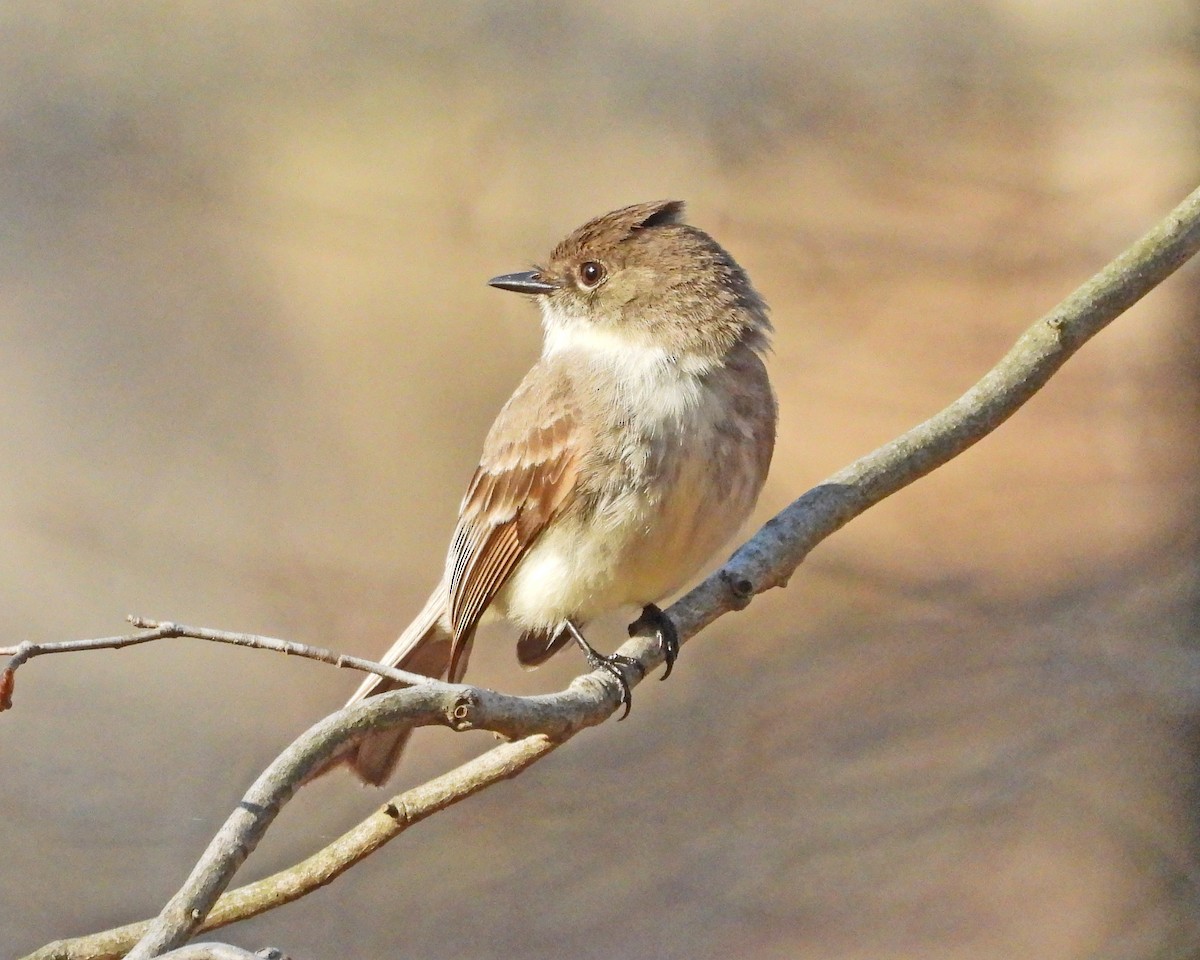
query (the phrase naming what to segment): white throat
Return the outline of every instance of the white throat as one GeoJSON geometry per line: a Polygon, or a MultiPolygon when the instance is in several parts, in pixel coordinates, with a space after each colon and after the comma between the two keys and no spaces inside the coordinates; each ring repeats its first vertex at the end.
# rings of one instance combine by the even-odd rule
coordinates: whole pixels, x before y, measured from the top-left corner
{"type": "Polygon", "coordinates": [[[699,375],[711,368],[713,364],[707,360],[695,357],[683,357],[670,353],[667,348],[635,333],[598,327],[587,319],[563,311],[543,299],[541,303],[544,332],[543,356],[547,357],[566,352],[575,352],[586,355],[594,360],[608,363],[618,370],[628,370],[631,374],[640,375],[656,371],[661,375],[682,374],[699,375]]]}
{"type": "Polygon", "coordinates": [[[674,355],[664,346],[650,342],[646,338],[621,331],[599,327],[585,319],[562,311],[542,300],[544,335],[543,358],[573,355],[583,362],[598,366],[620,383],[638,410],[655,419],[678,418],[701,403],[703,388],[700,377],[714,366],[712,362],[701,358],[674,355]]]}

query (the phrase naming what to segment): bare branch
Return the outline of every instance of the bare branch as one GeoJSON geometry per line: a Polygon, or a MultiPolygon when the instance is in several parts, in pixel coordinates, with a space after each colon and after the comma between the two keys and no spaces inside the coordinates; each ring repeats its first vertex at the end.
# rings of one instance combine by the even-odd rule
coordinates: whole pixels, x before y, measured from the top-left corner
{"type": "Polygon", "coordinates": [[[1200,249],[1200,192],[1198,188],[1151,230],[1027,330],[1003,358],[961,397],[925,422],[842,469],[786,507],[735,553],[728,564],[672,606],[669,612],[683,635],[702,629],[726,611],[744,606],[753,595],[775,586],[784,586],[799,564],[817,544],[865,510],[964,452],[1015,413],[1082,345],[1169,276],[1200,249]]]}
{"type": "MultiPolygon", "coordinates": [[[[215,926],[266,908],[244,895],[288,888],[290,900],[322,884],[415,822],[529,766],[579,729],[605,719],[616,707],[616,682],[599,672],[576,680],[565,692],[547,697],[514,698],[474,688],[430,683],[373,698],[320,722],[292,745],[261,776],[215,838],[187,882],[150,927],[130,958],[157,957],[195,932],[225,885],[305,775],[366,731],[403,723],[443,723],[455,728],[482,727],[527,739],[501,746],[451,772],[399,796],[338,841],[297,867],[222,898],[208,921],[215,926]]],[[[1191,257],[1200,245],[1200,193],[1198,189],[1143,238],[1024,333],[1007,355],[968,392],[937,415],[830,477],[774,517],[720,569],[667,610],[684,641],[725,613],[745,607],[757,593],[784,584],[815,545],[874,504],[963,452],[1019,409],[1079,347],[1191,257]]],[[[50,945],[27,959],[119,956],[94,951],[101,939],[108,934],[50,945]]],[[[639,636],[620,648],[648,670],[662,662],[657,642],[639,636]]]]}
{"type": "Polygon", "coordinates": [[[157,621],[133,615],[126,618],[135,626],[148,632],[108,637],[41,643],[25,642],[13,647],[0,647],[0,656],[11,656],[0,675],[0,712],[11,708],[16,670],[27,661],[41,655],[91,651],[103,649],[119,649],[161,639],[192,638],[282,653],[376,674],[410,684],[422,684],[434,682],[431,678],[390,667],[370,660],[339,653],[323,648],[260,635],[189,626],[168,621],[157,621]]]}
{"type": "MultiPolygon", "coordinates": [[[[300,898],[325,885],[407,829],[432,814],[501,781],[512,778],[570,738],[566,734],[558,740],[540,735],[499,746],[456,769],[394,797],[349,831],[299,864],[223,895],[199,929],[206,932],[257,915],[300,898]]],[[[87,936],[52,942],[28,956],[27,960],[118,960],[146,935],[152,921],[144,920],[87,936]]],[[[616,707],[607,707],[606,716],[616,707]]]]}
{"type": "Polygon", "coordinates": [[[579,678],[560,694],[530,697],[509,696],[482,689],[449,684],[425,684],[393,691],[356,703],[314,725],[276,758],[251,787],[211,842],[180,891],[170,900],[128,956],[130,960],[146,960],[183,943],[196,932],[226,886],[284,806],[308,776],[318,770],[357,739],[373,731],[409,724],[418,726],[439,723],[457,730],[487,729],[518,737],[536,731],[529,739],[506,744],[391,801],[380,813],[391,820],[385,840],[432,814],[520,771],[581,729],[602,722],[616,707],[616,691],[612,686],[595,683],[592,675],[579,678]]]}

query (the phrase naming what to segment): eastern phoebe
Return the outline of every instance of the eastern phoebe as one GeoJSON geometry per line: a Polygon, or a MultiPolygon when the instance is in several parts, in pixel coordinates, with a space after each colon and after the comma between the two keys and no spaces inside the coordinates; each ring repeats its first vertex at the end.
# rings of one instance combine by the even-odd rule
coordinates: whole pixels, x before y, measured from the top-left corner
{"type": "MultiPolygon", "coordinates": [[[[491,279],[491,286],[533,296],[541,310],[545,341],[541,357],[499,413],[462,502],[442,578],[418,616],[381,660],[389,665],[458,683],[463,678],[477,625],[498,613],[518,627],[517,657],[524,666],[537,666],[572,639],[582,646],[594,667],[606,667],[620,679],[627,712],[630,693],[614,657],[600,657],[579,633],[589,620],[620,607],[643,606],[642,623],[656,626],[669,670],[678,644],[672,626],[654,604],[682,587],[742,525],[758,498],[773,454],[777,409],[762,357],[769,347],[767,308],[742,269],[707,233],[681,222],[682,202],[666,201],[632,205],[587,222],[555,247],[544,266],[491,279]]],[[[381,784],[392,774],[411,729],[372,734],[342,759],[367,783],[381,784]]],[[[350,703],[397,685],[373,675],[358,688],[350,703]]]]}

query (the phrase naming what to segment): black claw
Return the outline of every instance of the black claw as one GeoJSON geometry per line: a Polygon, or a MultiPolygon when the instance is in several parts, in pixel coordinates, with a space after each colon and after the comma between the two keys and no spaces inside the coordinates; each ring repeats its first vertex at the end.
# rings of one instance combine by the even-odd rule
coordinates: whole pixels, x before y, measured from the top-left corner
{"type": "Polygon", "coordinates": [[[602,669],[614,676],[620,687],[619,705],[624,705],[624,710],[618,720],[624,720],[630,713],[632,702],[631,689],[620,666],[636,667],[641,674],[643,668],[637,659],[618,654],[606,656],[595,650],[586,640],[572,622],[566,620],[565,628],[583,651],[592,669],[602,669]]]}
{"type": "Polygon", "coordinates": [[[651,629],[658,638],[665,665],[665,669],[660,681],[670,676],[680,648],[678,632],[672,620],[655,604],[647,604],[638,620],[628,626],[629,636],[634,636],[644,629],[651,629]]]}
{"type": "Polygon", "coordinates": [[[626,718],[630,713],[632,702],[631,689],[618,664],[637,664],[636,660],[618,655],[608,657],[601,655],[596,655],[594,659],[589,657],[589,661],[593,669],[599,668],[607,671],[617,679],[620,687],[620,694],[619,705],[624,705],[624,710],[618,718],[618,722],[626,718]]]}

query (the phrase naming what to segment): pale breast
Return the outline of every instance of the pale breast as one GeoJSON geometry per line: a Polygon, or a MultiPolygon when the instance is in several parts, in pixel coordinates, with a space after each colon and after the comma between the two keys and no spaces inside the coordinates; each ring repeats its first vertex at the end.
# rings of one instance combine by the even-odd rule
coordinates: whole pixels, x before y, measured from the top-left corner
{"type": "Polygon", "coordinates": [[[592,461],[590,484],[579,504],[549,526],[525,556],[495,601],[500,611],[523,627],[550,627],[568,618],[581,623],[616,608],[660,601],[685,585],[742,526],[756,501],[766,475],[774,439],[775,405],[761,361],[752,354],[740,368],[704,378],[686,377],[634,386],[612,401],[630,410],[619,430],[609,432],[609,443],[592,461]]]}

